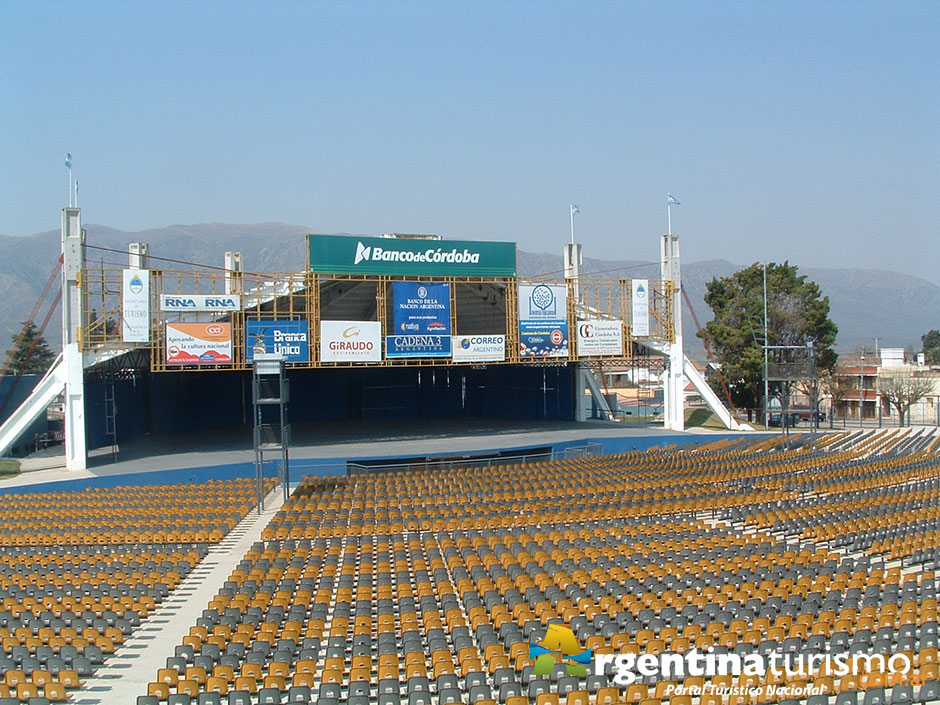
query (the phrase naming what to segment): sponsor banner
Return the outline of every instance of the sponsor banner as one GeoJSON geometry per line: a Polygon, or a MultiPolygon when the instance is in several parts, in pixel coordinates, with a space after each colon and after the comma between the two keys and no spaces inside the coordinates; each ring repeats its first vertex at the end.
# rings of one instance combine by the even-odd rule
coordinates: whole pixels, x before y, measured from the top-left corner
{"type": "Polygon", "coordinates": [[[309,362],[308,322],[304,320],[247,320],[245,334],[246,362],[253,363],[255,355],[277,355],[287,362],[309,362]]]}
{"type": "Polygon", "coordinates": [[[450,310],[450,285],[445,283],[403,282],[393,282],[394,319],[394,332],[402,335],[417,334],[450,335],[451,331],[450,310]]]}
{"type": "Polygon", "coordinates": [[[567,313],[567,288],[563,286],[538,285],[519,285],[520,349],[520,357],[567,357],[569,353],[567,313]]]}
{"type": "Polygon", "coordinates": [[[382,358],[382,324],[374,321],[320,321],[320,362],[380,362],[382,358]]]}
{"type": "Polygon", "coordinates": [[[480,242],[453,240],[432,240],[318,235],[310,234],[308,238],[308,259],[310,271],[328,273],[353,273],[403,275],[512,277],[516,275],[516,244],[511,242],[480,242]]]}
{"type": "Polygon", "coordinates": [[[451,335],[411,334],[403,335],[386,336],[386,358],[435,357],[451,357],[451,335]]]}
{"type": "Polygon", "coordinates": [[[454,362],[469,362],[473,363],[490,362],[500,362],[505,360],[505,335],[453,335],[452,340],[452,358],[454,362]]]}
{"type": "Polygon", "coordinates": [[[205,365],[232,364],[231,323],[166,323],[166,365],[205,365]]]}
{"type": "Polygon", "coordinates": [[[163,294],[160,298],[160,307],[162,311],[235,311],[241,309],[241,300],[240,295],[216,294],[207,295],[189,294],[181,294],[175,295],[163,294]]]}
{"type": "Polygon", "coordinates": [[[577,348],[579,356],[623,356],[623,337],[622,322],[618,320],[587,320],[578,322],[577,329],[577,348]]]}
{"type": "Polygon", "coordinates": [[[124,269],[123,274],[122,299],[122,342],[150,342],[150,275],[149,270],[132,269],[124,269]]]}
{"type": "Polygon", "coordinates": [[[650,334],[649,321],[649,282],[645,279],[634,279],[632,282],[632,291],[631,332],[633,337],[648,337],[650,334]]]}

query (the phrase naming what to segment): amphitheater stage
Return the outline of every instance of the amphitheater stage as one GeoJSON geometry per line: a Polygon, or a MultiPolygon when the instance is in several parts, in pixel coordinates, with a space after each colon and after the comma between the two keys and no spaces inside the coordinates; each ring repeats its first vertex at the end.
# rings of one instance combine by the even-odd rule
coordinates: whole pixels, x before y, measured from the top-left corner
{"type": "MultiPolygon", "coordinates": [[[[319,422],[292,424],[290,455],[291,478],[296,480],[307,474],[338,474],[344,472],[348,461],[409,458],[458,458],[497,452],[549,449],[558,453],[569,447],[599,442],[606,454],[660,445],[694,443],[726,436],[726,432],[696,429],[683,433],[668,431],[659,426],[600,421],[576,422],[554,421],[511,421],[468,419],[426,419],[419,422],[383,420],[351,422],[319,422]]],[[[214,431],[138,437],[123,443],[112,452],[111,446],[91,451],[88,471],[65,471],[61,446],[40,451],[24,459],[20,476],[0,482],[0,493],[6,488],[38,484],[80,481],[80,485],[111,484],[120,476],[145,473],[153,476],[134,478],[133,482],[179,481],[253,475],[254,452],[251,443],[252,433],[249,427],[233,427],[214,431]]]]}

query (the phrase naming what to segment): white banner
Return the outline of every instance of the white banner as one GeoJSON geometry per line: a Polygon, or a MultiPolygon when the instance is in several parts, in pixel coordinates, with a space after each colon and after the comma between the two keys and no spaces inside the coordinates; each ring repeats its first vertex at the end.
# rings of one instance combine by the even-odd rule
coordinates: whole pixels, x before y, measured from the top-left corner
{"type": "Polygon", "coordinates": [[[632,284],[632,319],[631,323],[632,335],[634,338],[641,337],[648,337],[650,334],[649,319],[649,282],[645,279],[633,279],[632,284]]]}
{"type": "Polygon", "coordinates": [[[320,362],[378,362],[382,360],[382,324],[374,321],[320,321],[320,362]]]}
{"type": "Polygon", "coordinates": [[[161,311],[233,311],[241,309],[241,300],[240,295],[216,294],[209,295],[187,294],[163,294],[160,298],[161,311]]]}
{"type": "Polygon", "coordinates": [[[123,269],[122,303],[122,342],[150,342],[150,301],[149,270],[129,269],[123,269]]]}
{"type": "Polygon", "coordinates": [[[453,335],[452,340],[452,358],[454,362],[482,363],[487,362],[500,362],[505,360],[505,335],[453,335]]]}
{"type": "Polygon", "coordinates": [[[622,322],[618,320],[588,320],[578,322],[577,329],[577,346],[579,356],[623,356],[623,339],[622,322]]]}
{"type": "Polygon", "coordinates": [[[166,365],[189,365],[232,364],[231,323],[166,323],[166,365]]]}

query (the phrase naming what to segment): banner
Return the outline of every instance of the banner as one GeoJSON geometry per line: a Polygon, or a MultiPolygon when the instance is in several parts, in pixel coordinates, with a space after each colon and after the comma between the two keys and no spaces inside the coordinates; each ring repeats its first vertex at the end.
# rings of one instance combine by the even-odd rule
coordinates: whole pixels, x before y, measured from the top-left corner
{"type": "Polygon", "coordinates": [[[252,363],[256,354],[272,354],[281,356],[285,362],[309,362],[308,324],[306,320],[267,320],[263,321],[253,320],[246,321],[245,338],[246,362],[252,363]]]}
{"type": "Polygon", "coordinates": [[[434,357],[451,357],[451,335],[415,335],[405,335],[387,336],[385,340],[386,350],[385,354],[386,358],[434,357]]]}
{"type": "Polygon", "coordinates": [[[452,358],[454,362],[482,363],[487,362],[500,362],[505,360],[505,335],[453,335],[452,340],[452,358]]]}
{"type": "Polygon", "coordinates": [[[210,295],[184,294],[173,295],[163,294],[160,298],[161,311],[212,311],[216,312],[227,311],[241,310],[241,299],[239,295],[214,294],[210,295]]]}
{"type": "Polygon", "coordinates": [[[634,338],[641,337],[647,337],[650,335],[649,320],[649,284],[647,279],[634,279],[632,282],[632,300],[631,333],[634,338]]]}
{"type": "Polygon", "coordinates": [[[397,335],[388,336],[386,342],[386,357],[442,357],[451,355],[450,288],[449,283],[393,282],[394,331],[397,335]]]}
{"type": "Polygon", "coordinates": [[[122,301],[122,342],[150,342],[150,285],[149,270],[129,269],[123,269],[122,301]]]}
{"type": "Polygon", "coordinates": [[[374,321],[320,321],[320,362],[380,362],[382,358],[382,324],[374,321]]]}
{"type": "Polygon", "coordinates": [[[520,351],[520,357],[568,357],[568,347],[567,298],[567,288],[562,286],[539,285],[519,285],[520,351]]]}
{"type": "Polygon", "coordinates": [[[511,242],[476,242],[470,241],[357,237],[309,234],[307,238],[309,271],[327,273],[348,273],[435,276],[515,277],[516,273],[516,244],[511,242]]]}
{"type": "Polygon", "coordinates": [[[623,356],[623,335],[622,322],[618,320],[611,321],[607,320],[589,320],[577,322],[577,348],[579,356],[623,356]]]}
{"type": "Polygon", "coordinates": [[[166,323],[166,365],[205,365],[232,364],[231,323],[166,323]]]}

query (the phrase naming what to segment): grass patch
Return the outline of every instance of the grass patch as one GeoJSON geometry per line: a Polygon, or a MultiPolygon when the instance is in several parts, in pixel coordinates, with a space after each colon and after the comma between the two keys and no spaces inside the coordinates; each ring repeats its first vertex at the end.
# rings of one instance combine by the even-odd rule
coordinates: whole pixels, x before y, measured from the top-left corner
{"type": "Polygon", "coordinates": [[[711,410],[706,408],[696,408],[686,410],[686,414],[685,423],[686,427],[698,427],[707,428],[724,429],[724,426],[711,410]]]}
{"type": "Polygon", "coordinates": [[[20,474],[20,463],[16,460],[0,460],[0,479],[14,477],[20,474]]]}

